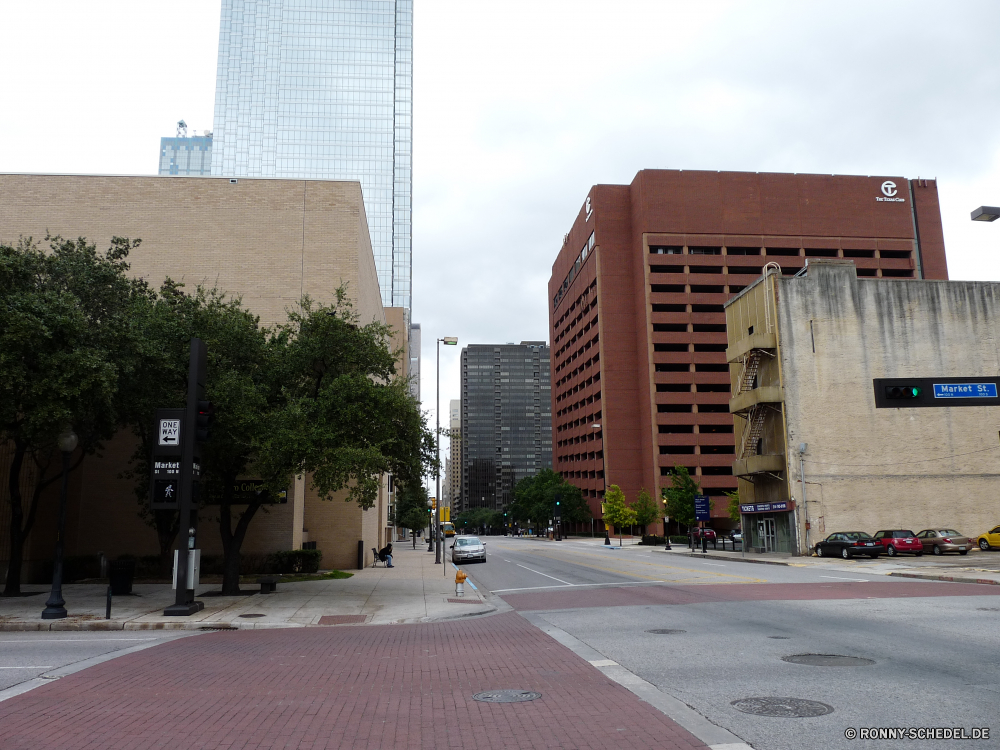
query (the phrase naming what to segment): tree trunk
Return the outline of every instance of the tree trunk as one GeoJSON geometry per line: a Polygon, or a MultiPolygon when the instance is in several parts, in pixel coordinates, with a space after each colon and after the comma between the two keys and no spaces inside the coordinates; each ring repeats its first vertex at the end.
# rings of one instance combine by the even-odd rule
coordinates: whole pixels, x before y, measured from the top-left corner
{"type": "Polygon", "coordinates": [[[23,517],[22,501],[20,489],[20,476],[26,451],[26,445],[15,441],[15,449],[9,472],[8,488],[9,492],[11,509],[10,538],[10,557],[6,576],[4,596],[17,596],[21,594],[20,581],[22,568],[23,546],[24,537],[22,533],[23,517]]]}
{"type": "Polygon", "coordinates": [[[222,591],[222,596],[236,596],[242,593],[239,585],[241,556],[240,552],[249,524],[266,497],[266,493],[259,496],[254,502],[250,503],[239,519],[234,531],[231,522],[231,504],[234,486],[236,481],[236,477],[225,477],[220,507],[220,529],[224,555],[224,565],[222,591]]]}

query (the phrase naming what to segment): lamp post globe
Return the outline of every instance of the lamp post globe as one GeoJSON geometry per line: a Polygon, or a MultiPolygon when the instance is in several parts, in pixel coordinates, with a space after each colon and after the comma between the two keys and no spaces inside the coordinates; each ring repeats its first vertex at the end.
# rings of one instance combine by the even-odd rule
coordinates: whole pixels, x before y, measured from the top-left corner
{"type": "Polygon", "coordinates": [[[71,427],[67,427],[59,436],[57,440],[57,445],[62,455],[62,481],[57,529],[57,535],[53,563],[53,575],[51,591],[44,610],[41,614],[41,619],[59,619],[67,617],[67,612],[62,594],[64,543],[64,539],[70,458],[78,443],[78,438],[71,427]]]}

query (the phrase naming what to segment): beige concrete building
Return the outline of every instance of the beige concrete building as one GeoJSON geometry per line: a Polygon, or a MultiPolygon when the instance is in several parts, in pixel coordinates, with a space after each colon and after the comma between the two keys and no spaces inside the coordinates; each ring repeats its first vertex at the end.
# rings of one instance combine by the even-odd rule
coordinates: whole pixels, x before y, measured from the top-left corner
{"type": "MultiPolygon", "coordinates": [[[[29,236],[40,242],[47,234],[73,238],[83,236],[103,250],[113,235],[142,239],[142,244],[130,257],[132,272],[157,286],[168,276],[184,282],[190,290],[202,283],[242,297],[244,304],[260,316],[264,326],[279,323],[304,294],[327,303],[343,283],[362,321],[388,322],[395,329],[394,346],[400,353],[397,370],[406,377],[409,321],[404,309],[383,308],[359,182],[273,179],[35,175],[0,174],[0,241],[10,243],[29,236]]],[[[288,504],[271,506],[253,520],[243,550],[248,553],[300,548],[312,541],[324,553],[323,567],[356,568],[357,540],[363,540],[369,564],[372,548],[391,539],[389,482],[386,478],[378,505],[366,513],[341,499],[321,502],[300,476],[290,483],[288,504]]],[[[118,478],[135,448],[130,437],[121,436],[111,443],[101,459],[87,459],[73,477],[67,532],[68,554],[156,554],[155,532],[139,518],[131,484],[118,478]]],[[[25,554],[28,562],[50,559],[54,537],[51,512],[38,521],[25,554]]],[[[205,554],[221,554],[217,521],[208,509],[203,513],[198,542],[205,554]]],[[[0,545],[7,543],[6,478],[0,489],[0,545]]],[[[5,558],[6,546],[0,546],[0,562],[5,558]]]]}
{"type": "Polygon", "coordinates": [[[449,508],[458,508],[460,499],[462,471],[461,460],[461,400],[452,398],[449,402],[449,455],[447,460],[446,481],[447,492],[446,496],[449,508]]]}
{"type": "Polygon", "coordinates": [[[1000,444],[998,440],[1000,365],[997,322],[1000,311],[1000,283],[859,278],[851,260],[810,260],[802,273],[787,278],[772,264],[761,278],[725,305],[736,446],[733,473],[738,477],[744,532],[748,546],[763,551],[792,551],[803,554],[832,532],[854,530],[950,528],[975,536],[1000,523],[995,499],[1000,488],[1000,444]],[[888,388],[906,384],[919,386],[920,398],[895,399],[888,388]],[[959,384],[966,394],[981,384],[979,397],[953,398],[959,384]]]}

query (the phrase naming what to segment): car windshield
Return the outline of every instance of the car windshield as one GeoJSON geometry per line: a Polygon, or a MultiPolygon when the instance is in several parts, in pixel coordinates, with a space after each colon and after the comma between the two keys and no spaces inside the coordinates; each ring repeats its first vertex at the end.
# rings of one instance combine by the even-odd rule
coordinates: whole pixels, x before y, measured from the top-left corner
{"type": "Polygon", "coordinates": [[[459,547],[470,546],[478,546],[480,543],[480,539],[473,537],[471,538],[463,538],[456,540],[455,545],[459,547]]]}
{"type": "Polygon", "coordinates": [[[946,536],[963,536],[961,533],[953,529],[945,529],[943,530],[939,530],[939,534],[946,536]]]}
{"type": "Polygon", "coordinates": [[[907,538],[915,536],[914,532],[906,530],[899,530],[891,532],[891,536],[894,538],[907,538]]]}

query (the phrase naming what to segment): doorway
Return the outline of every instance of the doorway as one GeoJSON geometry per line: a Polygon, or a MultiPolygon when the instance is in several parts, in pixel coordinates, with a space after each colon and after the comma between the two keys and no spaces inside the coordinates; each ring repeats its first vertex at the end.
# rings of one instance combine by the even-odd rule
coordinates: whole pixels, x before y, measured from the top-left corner
{"type": "Polygon", "coordinates": [[[774,552],[776,549],[776,526],[774,517],[765,517],[757,519],[757,537],[760,547],[762,547],[764,552],[774,552]]]}

